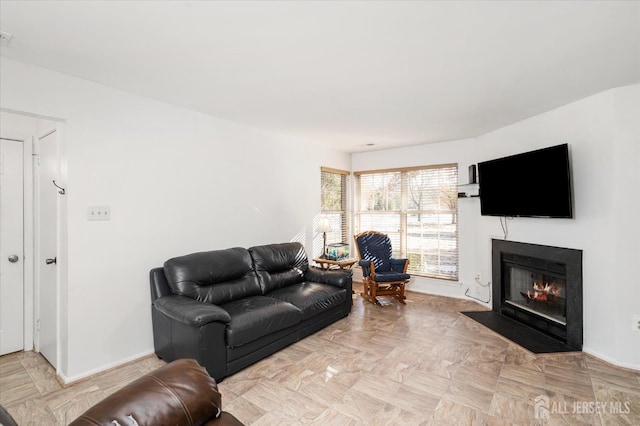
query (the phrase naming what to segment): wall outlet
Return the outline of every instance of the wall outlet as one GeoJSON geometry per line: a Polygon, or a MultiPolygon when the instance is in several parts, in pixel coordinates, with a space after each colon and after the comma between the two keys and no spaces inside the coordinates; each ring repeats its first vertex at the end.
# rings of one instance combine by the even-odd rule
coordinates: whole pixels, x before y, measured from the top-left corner
{"type": "Polygon", "coordinates": [[[88,221],[107,221],[111,219],[111,213],[110,206],[90,206],[88,209],[88,221]]]}
{"type": "Polygon", "coordinates": [[[640,332],[640,314],[636,314],[638,315],[633,315],[633,331],[640,332]]]}
{"type": "Polygon", "coordinates": [[[475,280],[477,281],[481,281],[481,273],[479,272],[477,272],[475,276],[475,280]]]}

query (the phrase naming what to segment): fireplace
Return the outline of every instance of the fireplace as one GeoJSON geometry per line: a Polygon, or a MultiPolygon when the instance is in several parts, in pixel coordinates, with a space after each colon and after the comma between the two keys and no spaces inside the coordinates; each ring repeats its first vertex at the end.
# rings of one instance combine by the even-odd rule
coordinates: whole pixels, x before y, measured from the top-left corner
{"type": "Polygon", "coordinates": [[[572,350],[582,350],[583,313],[582,308],[582,251],[578,250],[493,239],[492,243],[493,311],[527,326],[524,330],[530,329],[539,331],[567,345],[572,350]]]}

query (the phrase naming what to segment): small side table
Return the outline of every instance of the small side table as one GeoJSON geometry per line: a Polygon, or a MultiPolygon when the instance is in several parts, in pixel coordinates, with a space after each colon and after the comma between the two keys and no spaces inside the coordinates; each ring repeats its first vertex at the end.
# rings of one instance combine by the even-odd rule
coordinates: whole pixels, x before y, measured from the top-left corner
{"type": "Polygon", "coordinates": [[[339,269],[351,269],[353,265],[358,261],[356,259],[333,260],[321,258],[314,258],[313,261],[320,265],[321,268],[327,270],[332,268],[339,269]]]}

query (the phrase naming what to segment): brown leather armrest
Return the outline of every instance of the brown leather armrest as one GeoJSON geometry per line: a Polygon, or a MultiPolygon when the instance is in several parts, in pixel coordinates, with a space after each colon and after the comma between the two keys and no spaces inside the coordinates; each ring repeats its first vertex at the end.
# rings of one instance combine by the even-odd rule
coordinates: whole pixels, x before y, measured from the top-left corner
{"type": "MultiPolygon", "coordinates": [[[[201,425],[213,420],[221,420],[221,397],[214,379],[194,359],[181,359],[166,365],[138,379],[112,394],[88,410],[70,425],[76,426],[95,425],[147,426],[154,425],[201,425]]],[[[228,424],[225,422],[211,424],[228,424]]]]}

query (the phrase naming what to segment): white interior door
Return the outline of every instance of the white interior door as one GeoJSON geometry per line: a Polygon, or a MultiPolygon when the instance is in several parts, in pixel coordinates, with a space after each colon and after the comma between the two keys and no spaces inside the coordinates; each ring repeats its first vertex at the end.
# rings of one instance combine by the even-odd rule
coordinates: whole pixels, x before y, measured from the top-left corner
{"type": "Polygon", "coordinates": [[[24,346],[24,229],[23,168],[23,142],[6,139],[0,139],[0,355],[23,350],[24,346]]]}
{"type": "Polygon", "coordinates": [[[38,190],[37,228],[38,250],[37,258],[38,292],[38,317],[37,326],[38,332],[37,349],[53,366],[57,368],[57,310],[58,306],[57,295],[57,264],[52,261],[57,258],[57,204],[58,190],[52,182],[57,179],[58,171],[57,148],[57,140],[56,131],[44,137],[39,139],[38,190]]]}

